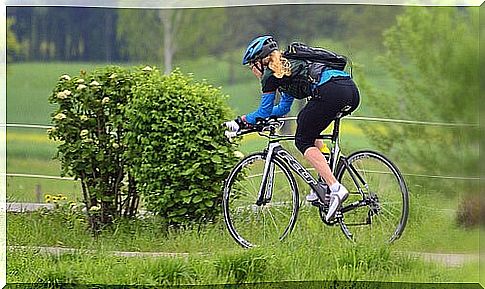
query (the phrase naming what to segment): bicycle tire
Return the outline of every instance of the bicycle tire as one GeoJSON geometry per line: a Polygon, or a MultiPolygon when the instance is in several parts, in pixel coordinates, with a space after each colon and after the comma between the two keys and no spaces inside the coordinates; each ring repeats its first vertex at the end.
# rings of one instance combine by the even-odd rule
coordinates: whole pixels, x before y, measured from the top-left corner
{"type": "Polygon", "coordinates": [[[299,206],[299,198],[297,184],[294,177],[288,167],[276,156],[272,158],[272,165],[274,165],[272,198],[270,202],[258,206],[256,203],[264,169],[266,154],[261,152],[248,155],[235,166],[224,183],[223,206],[224,221],[231,236],[238,244],[245,248],[264,245],[269,245],[283,240],[293,229],[297,218],[299,206]]]}
{"type": "Polygon", "coordinates": [[[409,194],[405,181],[398,168],[386,157],[380,153],[373,151],[359,151],[352,154],[346,158],[349,167],[355,168],[364,179],[368,186],[367,188],[352,179],[348,167],[344,165],[343,161],[340,161],[336,171],[336,178],[340,182],[349,190],[349,197],[342,205],[342,213],[338,219],[339,224],[343,232],[348,239],[354,240],[354,234],[366,235],[365,231],[370,231],[366,236],[372,240],[383,241],[391,243],[400,238],[406,226],[409,213],[409,194]],[[344,211],[344,208],[350,204],[365,201],[369,202],[368,203],[353,210],[344,211]]]}

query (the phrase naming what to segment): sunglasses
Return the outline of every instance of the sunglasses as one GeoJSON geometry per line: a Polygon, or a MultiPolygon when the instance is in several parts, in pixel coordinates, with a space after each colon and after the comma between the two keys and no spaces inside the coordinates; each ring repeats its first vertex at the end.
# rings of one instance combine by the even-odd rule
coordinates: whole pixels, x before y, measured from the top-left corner
{"type": "Polygon", "coordinates": [[[263,72],[264,71],[260,62],[251,62],[253,63],[249,63],[248,68],[249,66],[250,70],[254,70],[253,69],[255,66],[262,74],[263,72]]]}

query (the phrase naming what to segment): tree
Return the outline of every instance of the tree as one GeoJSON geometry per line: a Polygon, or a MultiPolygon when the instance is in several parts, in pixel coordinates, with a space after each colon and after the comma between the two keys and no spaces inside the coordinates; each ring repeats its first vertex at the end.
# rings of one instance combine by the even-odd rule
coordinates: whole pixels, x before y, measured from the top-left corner
{"type": "Polygon", "coordinates": [[[177,44],[175,40],[175,35],[177,35],[182,17],[183,10],[162,9],[158,13],[158,17],[163,27],[163,37],[164,73],[167,74],[172,71],[172,67],[173,57],[177,48],[177,44]]]}
{"type": "Polygon", "coordinates": [[[337,24],[340,26],[338,33],[335,35],[338,40],[343,40],[357,49],[376,49],[383,50],[383,32],[396,23],[396,16],[402,13],[404,8],[399,6],[364,5],[346,5],[339,9],[337,24]]]}
{"type": "Polygon", "coordinates": [[[7,34],[7,61],[10,62],[17,56],[21,54],[21,48],[19,44],[16,36],[12,30],[12,25],[14,24],[15,20],[11,18],[7,20],[7,34]]]}
{"type": "Polygon", "coordinates": [[[30,60],[99,60],[108,61],[116,59],[118,55],[116,41],[116,37],[114,33],[117,11],[110,9],[75,7],[8,7],[7,16],[15,20],[12,28],[25,52],[21,59],[30,60]]]}
{"type": "Polygon", "coordinates": [[[210,9],[171,9],[149,10],[136,10],[132,9],[120,11],[117,31],[118,39],[124,42],[122,53],[133,60],[140,60],[159,61],[163,59],[165,75],[173,69],[173,64],[177,56],[181,56],[193,58],[210,53],[221,53],[222,34],[224,30],[225,16],[220,8],[212,8],[210,9]]]}
{"type": "MultiPolygon", "coordinates": [[[[396,25],[387,30],[384,36],[386,52],[382,59],[383,66],[398,86],[398,93],[392,94],[366,89],[367,95],[375,114],[391,118],[395,118],[452,123],[465,123],[474,124],[478,123],[479,78],[478,73],[478,8],[421,8],[409,8],[397,18],[396,25]]],[[[405,168],[414,172],[428,174],[458,175],[477,176],[478,146],[479,139],[477,129],[472,127],[442,128],[435,126],[409,126],[401,125],[383,130],[367,129],[367,133],[371,135],[379,148],[395,156],[407,156],[399,159],[405,168]]]]}
{"type": "Polygon", "coordinates": [[[178,47],[176,40],[183,16],[184,10],[163,9],[159,10],[140,10],[131,9],[127,10],[122,10],[119,15],[117,30],[118,39],[124,42],[126,47],[122,49],[123,53],[133,60],[148,60],[157,61],[163,58],[165,74],[168,74],[172,69],[173,59],[178,47]]]}
{"type": "Polygon", "coordinates": [[[160,43],[162,32],[160,25],[157,25],[158,21],[156,10],[132,9],[123,9],[119,11],[116,28],[117,39],[121,42],[121,54],[125,57],[133,61],[140,60],[151,61],[155,61],[159,59],[163,56],[160,43]]]}

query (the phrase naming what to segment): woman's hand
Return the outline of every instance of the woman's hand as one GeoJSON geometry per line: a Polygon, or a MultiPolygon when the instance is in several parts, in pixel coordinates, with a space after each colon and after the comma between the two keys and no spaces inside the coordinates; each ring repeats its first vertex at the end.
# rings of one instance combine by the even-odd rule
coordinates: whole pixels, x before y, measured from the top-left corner
{"type": "Polygon", "coordinates": [[[240,125],[239,127],[238,123],[234,120],[226,122],[224,124],[227,128],[229,131],[236,132],[240,130],[240,125]]]}
{"type": "Polygon", "coordinates": [[[252,64],[251,63],[250,67],[253,74],[259,79],[261,79],[262,78],[263,70],[261,62],[257,62],[252,64]]]}
{"type": "Polygon", "coordinates": [[[245,115],[241,116],[243,117],[238,117],[234,120],[226,122],[223,124],[231,131],[232,131],[236,132],[242,129],[250,127],[250,124],[247,123],[245,119],[245,115]]]}

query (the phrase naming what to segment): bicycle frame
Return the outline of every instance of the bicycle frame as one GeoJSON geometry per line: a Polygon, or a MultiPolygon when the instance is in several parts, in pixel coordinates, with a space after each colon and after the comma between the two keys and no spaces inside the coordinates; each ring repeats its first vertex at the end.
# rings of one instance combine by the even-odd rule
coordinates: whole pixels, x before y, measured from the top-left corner
{"type": "MultiPolygon", "coordinates": [[[[281,146],[280,141],[285,140],[294,140],[295,137],[290,135],[276,135],[275,130],[271,130],[269,135],[264,135],[270,139],[266,150],[265,167],[263,173],[263,178],[260,186],[257,203],[255,204],[260,205],[271,199],[272,188],[273,184],[274,165],[271,161],[276,155],[293,171],[298,175],[314,190],[321,195],[325,194],[324,189],[306,168],[286,150],[281,146]]],[[[320,135],[319,139],[327,140],[331,140],[332,144],[332,149],[330,154],[329,163],[332,172],[335,171],[340,154],[339,138],[340,120],[340,115],[334,122],[333,133],[329,134],[320,135]]]]}
{"type": "MultiPolygon", "coordinates": [[[[259,190],[256,205],[261,205],[271,200],[273,183],[274,169],[274,163],[270,161],[277,156],[294,172],[299,176],[315,191],[320,195],[325,195],[324,189],[306,168],[294,157],[286,150],[281,146],[280,141],[285,140],[293,140],[295,136],[288,136],[276,135],[275,131],[271,130],[269,135],[264,135],[270,139],[266,151],[265,165],[263,173],[262,180],[259,190]]],[[[366,182],[353,166],[348,163],[345,156],[341,155],[339,142],[340,116],[334,122],[333,133],[321,135],[318,139],[331,140],[332,148],[328,161],[332,172],[335,173],[338,162],[343,162],[343,165],[348,168],[349,173],[359,192],[363,197],[364,195],[361,185],[368,190],[368,186],[366,182]]],[[[341,209],[342,213],[349,211],[361,206],[367,205],[367,200],[365,200],[355,202],[346,206],[341,209]]]]}

